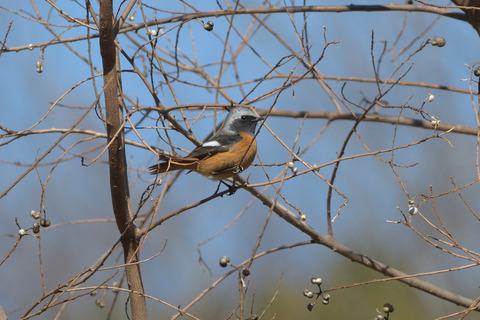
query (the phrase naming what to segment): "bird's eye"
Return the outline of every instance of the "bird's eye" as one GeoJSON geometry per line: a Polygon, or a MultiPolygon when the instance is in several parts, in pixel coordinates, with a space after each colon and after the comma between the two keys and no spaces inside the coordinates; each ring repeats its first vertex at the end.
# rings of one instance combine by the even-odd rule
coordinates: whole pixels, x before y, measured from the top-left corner
{"type": "Polygon", "coordinates": [[[247,118],[247,116],[246,115],[242,115],[241,118],[242,120],[246,120],[247,118]]]}

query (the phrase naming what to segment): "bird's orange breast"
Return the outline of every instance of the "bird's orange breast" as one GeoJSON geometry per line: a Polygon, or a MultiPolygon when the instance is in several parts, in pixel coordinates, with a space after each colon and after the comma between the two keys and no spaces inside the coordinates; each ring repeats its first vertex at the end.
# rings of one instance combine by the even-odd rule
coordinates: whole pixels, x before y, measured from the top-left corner
{"type": "Polygon", "coordinates": [[[247,169],[253,162],[256,154],[257,144],[253,136],[243,132],[238,133],[242,138],[242,140],[234,145],[229,151],[221,152],[197,162],[196,167],[197,168],[191,169],[214,180],[223,180],[231,177],[243,170],[247,169]]]}

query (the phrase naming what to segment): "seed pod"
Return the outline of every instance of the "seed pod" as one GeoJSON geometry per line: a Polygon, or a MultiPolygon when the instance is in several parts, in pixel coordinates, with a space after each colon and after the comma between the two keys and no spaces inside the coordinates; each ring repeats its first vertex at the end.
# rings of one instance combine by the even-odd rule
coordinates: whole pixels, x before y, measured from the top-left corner
{"type": "Polygon", "coordinates": [[[210,32],[211,31],[213,30],[214,24],[213,22],[209,20],[208,22],[207,20],[206,24],[205,22],[203,26],[205,30],[210,32]]]}

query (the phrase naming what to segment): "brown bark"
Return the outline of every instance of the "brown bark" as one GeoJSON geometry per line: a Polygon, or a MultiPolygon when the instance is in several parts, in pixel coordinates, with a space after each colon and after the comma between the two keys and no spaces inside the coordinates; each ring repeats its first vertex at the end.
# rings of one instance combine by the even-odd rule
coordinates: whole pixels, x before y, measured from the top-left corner
{"type": "Polygon", "coordinates": [[[467,19],[467,20],[471,25],[477,32],[480,36],[480,0],[453,0],[453,4],[454,3],[459,6],[470,7],[472,7],[472,9],[464,8],[461,9],[465,12],[467,19]],[[473,9],[473,8],[477,8],[478,9],[473,9]]]}
{"type": "Polygon", "coordinates": [[[121,235],[121,242],[123,247],[127,282],[130,290],[130,303],[133,320],[147,319],[146,305],[140,267],[139,263],[138,240],[132,218],[127,172],[127,167],[125,151],[125,140],[123,126],[123,112],[120,96],[121,88],[117,70],[117,52],[115,46],[115,37],[113,29],[114,23],[113,5],[112,0],[100,0],[100,49],[103,63],[104,81],[104,91],[106,112],[107,138],[109,145],[108,150],[111,194],[113,209],[118,229],[121,235]]]}

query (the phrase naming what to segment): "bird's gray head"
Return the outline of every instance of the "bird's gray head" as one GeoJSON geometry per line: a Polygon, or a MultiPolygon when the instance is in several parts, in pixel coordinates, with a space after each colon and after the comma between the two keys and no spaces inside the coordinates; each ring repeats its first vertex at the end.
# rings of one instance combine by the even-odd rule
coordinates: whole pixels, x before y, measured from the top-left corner
{"type": "Polygon", "coordinates": [[[251,109],[244,107],[234,107],[229,113],[226,119],[223,127],[220,132],[220,134],[237,134],[240,132],[244,132],[253,135],[258,121],[262,120],[262,118],[257,116],[251,109]]]}

